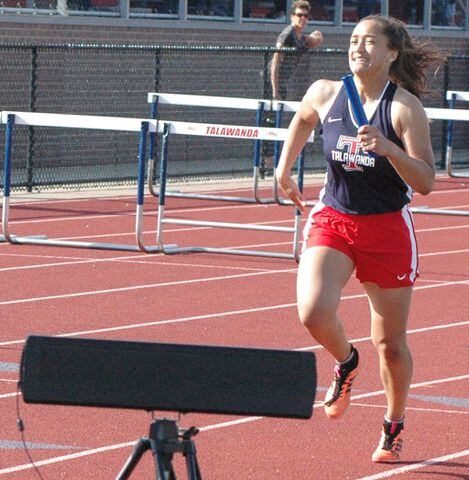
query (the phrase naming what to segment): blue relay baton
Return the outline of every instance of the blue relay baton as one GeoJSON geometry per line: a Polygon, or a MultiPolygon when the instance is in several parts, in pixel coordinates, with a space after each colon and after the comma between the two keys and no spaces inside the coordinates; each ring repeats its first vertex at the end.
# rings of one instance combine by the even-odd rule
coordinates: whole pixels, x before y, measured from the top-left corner
{"type": "MultiPolygon", "coordinates": [[[[354,116],[358,123],[359,127],[369,124],[363,106],[360,99],[353,79],[353,75],[350,74],[342,77],[342,79],[346,93],[351,105],[354,116]]],[[[370,157],[376,158],[377,154],[371,152],[367,152],[370,157]]]]}
{"type": "Polygon", "coordinates": [[[343,77],[342,79],[347,96],[351,104],[352,110],[356,120],[360,126],[367,125],[368,121],[357,91],[353,78],[353,75],[349,74],[349,75],[343,77]]]}

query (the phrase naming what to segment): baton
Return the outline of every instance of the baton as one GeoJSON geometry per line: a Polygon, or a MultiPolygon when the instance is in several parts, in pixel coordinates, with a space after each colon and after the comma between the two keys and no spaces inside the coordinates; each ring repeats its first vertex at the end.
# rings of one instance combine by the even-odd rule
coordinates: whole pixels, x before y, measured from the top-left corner
{"type": "MultiPolygon", "coordinates": [[[[351,105],[354,116],[358,123],[359,127],[369,124],[363,106],[360,99],[353,79],[353,75],[350,74],[342,77],[342,79],[346,93],[351,105]]],[[[378,155],[370,151],[369,151],[368,156],[375,158],[378,155]]]]}
{"type": "Polygon", "coordinates": [[[351,104],[352,110],[356,120],[358,121],[359,127],[368,124],[368,121],[357,91],[355,84],[353,80],[353,75],[349,74],[349,75],[343,77],[342,79],[346,92],[348,98],[351,104]]]}

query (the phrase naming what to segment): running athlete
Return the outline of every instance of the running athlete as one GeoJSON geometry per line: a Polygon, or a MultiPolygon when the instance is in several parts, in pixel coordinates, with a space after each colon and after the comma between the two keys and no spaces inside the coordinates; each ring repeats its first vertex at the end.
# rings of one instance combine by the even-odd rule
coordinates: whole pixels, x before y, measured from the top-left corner
{"type": "Polygon", "coordinates": [[[425,68],[441,59],[438,51],[412,40],[404,24],[391,17],[375,15],[363,18],[356,26],[351,36],[348,57],[350,66],[369,124],[358,128],[341,81],[318,80],[311,85],[290,125],[276,174],[279,184],[285,193],[301,211],[305,213],[305,199],[290,176],[290,169],[318,121],[322,122],[324,151],[328,165],[326,182],[320,196],[320,201],[311,211],[304,233],[304,243],[297,278],[297,300],[300,319],[312,336],[332,354],[336,361],[332,383],[325,397],[324,406],[326,415],[332,419],[341,416],[349,405],[352,383],[359,369],[359,354],[348,341],[337,311],[342,291],[354,270],[368,297],[371,315],[371,338],[379,357],[380,373],[386,394],[387,406],[379,445],[372,455],[374,463],[400,460],[406,403],[412,372],[412,359],[406,340],[406,327],[414,282],[418,276],[417,249],[412,219],[408,207],[413,191],[426,195],[434,188],[435,170],[427,117],[419,99],[426,86],[425,68]]]}

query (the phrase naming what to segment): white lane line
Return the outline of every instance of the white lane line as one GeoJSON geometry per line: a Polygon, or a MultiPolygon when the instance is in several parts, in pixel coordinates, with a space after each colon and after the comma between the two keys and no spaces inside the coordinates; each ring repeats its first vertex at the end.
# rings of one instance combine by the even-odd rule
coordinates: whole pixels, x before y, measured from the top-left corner
{"type": "Polygon", "coordinates": [[[443,463],[452,460],[469,455],[469,449],[439,457],[433,458],[428,460],[382,472],[374,475],[362,477],[355,480],[379,480],[419,469],[428,466],[439,463],[443,463]]]}
{"type": "Polygon", "coordinates": [[[441,227],[433,227],[429,228],[415,229],[416,233],[423,233],[441,231],[445,231],[458,229],[462,229],[469,228],[469,224],[466,224],[462,225],[447,226],[441,227]]]}
{"type": "MultiPolygon", "coordinates": [[[[170,324],[187,322],[197,320],[222,317],[264,311],[269,311],[279,309],[296,307],[296,303],[281,304],[270,306],[259,307],[248,309],[222,312],[172,319],[141,323],[124,325],[113,327],[107,327],[98,329],[60,334],[55,335],[67,337],[92,334],[126,330],[137,328],[146,328],[152,326],[165,325],[170,324]]],[[[452,282],[447,282],[439,284],[433,284],[415,287],[413,291],[418,291],[433,288],[437,288],[455,285],[469,284],[469,281],[456,281],[452,282]]],[[[366,294],[355,294],[355,295],[342,296],[341,300],[348,300],[362,298],[366,298],[366,294]]],[[[15,340],[0,342],[0,346],[5,346],[24,343],[24,339],[19,340],[15,340]]],[[[428,327],[437,330],[440,326],[428,327]]],[[[304,349],[312,348],[314,347],[304,347],[304,349]]],[[[466,322],[461,323],[466,325],[466,322]]]]}
{"type": "MultiPolygon", "coordinates": [[[[118,444],[105,446],[98,448],[52,458],[35,462],[36,467],[53,464],[110,451],[128,447],[135,445],[136,441],[131,441],[118,444]]],[[[254,417],[247,417],[231,421],[208,425],[200,428],[201,431],[207,431],[230,427],[265,419],[267,417],[252,416],[254,417]]],[[[449,378],[433,380],[410,385],[411,389],[419,386],[423,386],[460,380],[461,379],[469,378],[469,375],[464,375],[449,378]]],[[[0,470],[0,475],[16,472],[33,468],[33,464],[25,464],[0,470]]],[[[383,390],[371,392],[351,397],[351,401],[358,398],[363,398],[372,397],[383,394],[383,390]]],[[[312,409],[321,408],[322,403],[315,403],[312,409]]]]}
{"type": "MultiPolygon", "coordinates": [[[[159,265],[180,266],[213,269],[225,269],[253,271],[278,272],[278,270],[254,268],[255,267],[238,267],[219,265],[198,264],[194,263],[162,262],[158,261],[144,260],[140,257],[132,255],[120,257],[93,259],[81,259],[77,257],[70,257],[72,261],[57,262],[51,263],[10,267],[6,267],[0,268],[0,272],[33,269],[77,265],[108,262],[117,262],[122,261],[138,263],[144,263],[154,265],[159,265]]],[[[469,249],[461,249],[452,251],[420,253],[418,257],[424,257],[445,255],[452,254],[468,253],[469,249]]],[[[250,248],[272,246],[288,245],[292,242],[277,242],[273,243],[259,244],[244,245],[236,247],[226,247],[231,249],[250,248]]],[[[284,272],[296,271],[296,266],[295,269],[285,269],[284,272]]],[[[15,256],[15,254],[3,254],[6,256],[15,256]]],[[[26,257],[27,255],[22,255],[26,257]]]]}
{"type": "MultiPolygon", "coordinates": [[[[25,303],[48,300],[53,300],[63,298],[69,298],[110,293],[123,292],[127,291],[168,286],[183,285],[190,283],[207,282],[245,277],[278,273],[284,273],[288,271],[295,271],[296,269],[285,270],[287,269],[280,269],[255,272],[229,276],[215,277],[188,280],[184,280],[143,285],[135,285],[128,287],[123,287],[112,289],[90,291],[88,292],[80,292],[58,295],[54,295],[43,297],[37,297],[5,301],[1,301],[0,305],[12,305],[20,303],[25,303]]],[[[465,253],[469,252],[469,249],[461,250],[450,250],[443,252],[435,252],[420,254],[420,257],[427,257],[432,256],[465,253]]],[[[103,259],[99,260],[86,260],[80,261],[77,263],[91,263],[101,261],[112,261],[109,259],[103,259]]],[[[450,284],[463,284],[467,282],[459,281],[457,282],[450,282],[450,284]]],[[[433,288],[430,286],[425,287],[415,287],[414,290],[421,288],[433,288]]],[[[6,267],[9,268],[23,268],[21,267],[6,267]]],[[[120,257],[123,258],[133,258],[131,257],[120,257]]]]}
{"type": "MultiPolygon", "coordinates": [[[[218,318],[228,316],[232,316],[265,311],[270,311],[279,309],[296,307],[296,303],[289,303],[270,306],[252,308],[239,310],[205,314],[195,316],[183,317],[165,320],[159,320],[151,322],[140,323],[123,325],[114,327],[107,327],[98,329],[58,334],[54,336],[61,337],[71,337],[99,333],[103,333],[139,328],[145,328],[155,326],[182,323],[213,318],[218,318]]],[[[24,339],[16,340],[0,342],[0,347],[24,343],[24,339]]],[[[344,297],[345,301],[351,298],[359,298],[364,295],[344,297]]]]}
{"type": "Polygon", "coordinates": [[[87,257],[79,256],[81,257],[70,256],[56,255],[34,254],[23,254],[15,252],[16,253],[10,252],[5,253],[0,253],[0,257],[8,257],[23,258],[27,258],[34,259],[32,258],[49,259],[74,260],[80,260],[87,259],[87,257]]]}
{"type": "MultiPolygon", "coordinates": [[[[469,374],[464,374],[466,375],[462,375],[440,379],[429,381],[411,384],[409,388],[416,388],[433,385],[445,383],[449,382],[469,379],[469,374]]],[[[362,394],[358,394],[351,397],[351,400],[358,400],[364,398],[369,398],[373,396],[377,396],[385,394],[385,390],[381,390],[362,394]]]]}
{"type": "Polygon", "coordinates": [[[18,392],[12,392],[14,393],[2,394],[0,395],[0,399],[9,398],[18,396],[18,392]]]}
{"type": "MultiPolygon", "coordinates": [[[[456,322],[448,324],[433,325],[431,326],[414,329],[410,329],[405,333],[410,334],[421,333],[426,332],[444,329],[455,327],[469,326],[469,321],[463,321],[461,322],[456,322]]],[[[320,345],[302,347],[295,350],[299,351],[308,351],[321,349],[324,348],[320,345]]],[[[351,340],[350,341],[354,343],[359,343],[371,340],[371,337],[362,337],[351,340]]]]}
{"type": "Polygon", "coordinates": [[[87,291],[65,294],[40,297],[36,297],[12,300],[8,301],[1,301],[0,306],[19,304],[53,300],[68,298],[74,298],[93,295],[109,294],[121,292],[125,292],[155,288],[187,285],[197,283],[203,283],[217,281],[251,277],[263,275],[268,275],[276,273],[286,273],[285,269],[275,270],[256,272],[244,273],[240,274],[201,278],[185,280],[181,280],[151,284],[136,285],[125,287],[121,287],[113,289],[108,289],[92,291],[87,291]]]}
{"type": "MultiPolygon", "coordinates": [[[[46,460],[36,461],[34,465],[37,467],[53,464],[88,456],[110,451],[116,450],[133,446],[136,444],[136,441],[131,441],[123,443],[106,446],[99,448],[84,451],[62,456],[50,458],[46,460]]],[[[33,464],[25,464],[0,470],[0,475],[3,475],[30,469],[34,468],[33,464]]]]}
{"type": "MultiPolygon", "coordinates": [[[[465,410],[449,410],[445,409],[427,408],[410,407],[406,405],[405,410],[408,411],[415,411],[427,413],[441,413],[456,414],[469,415],[469,411],[465,410]]],[[[376,404],[354,403],[356,402],[349,404],[352,406],[370,408],[377,408],[381,409],[386,408],[385,404],[376,404]]]]}
{"type": "MultiPolygon", "coordinates": [[[[175,261],[171,262],[167,261],[161,261],[150,259],[146,259],[149,257],[125,256],[120,257],[93,259],[72,259],[69,261],[40,264],[25,265],[21,266],[0,268],[0,272],[31,269],[55,267],[90,264],[101,263],[115,263],[124,262],[154,265],[164,265],[174,267],[188,267],[214,269],[220,269],[245,271],[249,271],[253,272],[258,271],[262,271],[266,272],[273,271],[273,269],[263,268],[249,267],[229,266],[220,264],[216,265],[212,265],[193,263],[182,263],[175,261]]],[[[290,267],[284,271],[291,271],[290,267]]]]}
{"type": "MultiPolygon", "coordinates": [[[[138,290],[144,290],[152,288],[172,287],[177,286],[188,285],[194,283],[203,283],[224,280],[231,280],[239,278],[255,277],[262,275],[268,275],[278,273],[286,273],[288,270],[272,270],[265,272],[241,273],[237,275],[227,275],[220,277],[210,277],[187,280],[176,280],[172,282],[150,283],[142,285],[133,285],[129,287],[110,288],[103,290],[96,290],[72,293],[66,293],[59,295],[50,295],[43,297],[20,298],[15,300],[7,300],[0,302],[0,306],[39,302],[54,300],[60,300],[66,298],[75,298],[96,295],[114,294],[120,292],[128,292],[138,290]]],[[[469,285],[469,280],[458,280],[456,281],[451,281],[440,284],[423,285],[419,287],[414,287],[414,291],[423,290],[431,288],[444,287],[454,285],[469,285]]],[[[352,296],[355,298],[365,298],[366,294],[359,294],[352,296]]]]}
{"type": "Polygon", "coordinates": [[[469,251],[469,249],[461,249],[459,250],[444,251],[438,252],[433,252],[423,253],[419,254],[419,257],[424,257],[435,256],[453,254],[468,253],[469,251]]]}

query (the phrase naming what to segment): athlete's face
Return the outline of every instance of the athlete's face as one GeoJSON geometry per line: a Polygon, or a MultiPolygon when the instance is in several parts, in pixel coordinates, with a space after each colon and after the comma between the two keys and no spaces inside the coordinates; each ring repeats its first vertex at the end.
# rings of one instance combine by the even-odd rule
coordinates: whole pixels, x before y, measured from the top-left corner
{"type": "Polygon", "coordinates": [[[379,24],[372,20],[367,20],[359,23],[355,28],[350,38],[349,55],[349,65],[352,72],[356,75],[378,73],[388,73],[391,63],[397,58],[397,53],[389,48],[387,38],[383,33],[379,24]]]}

